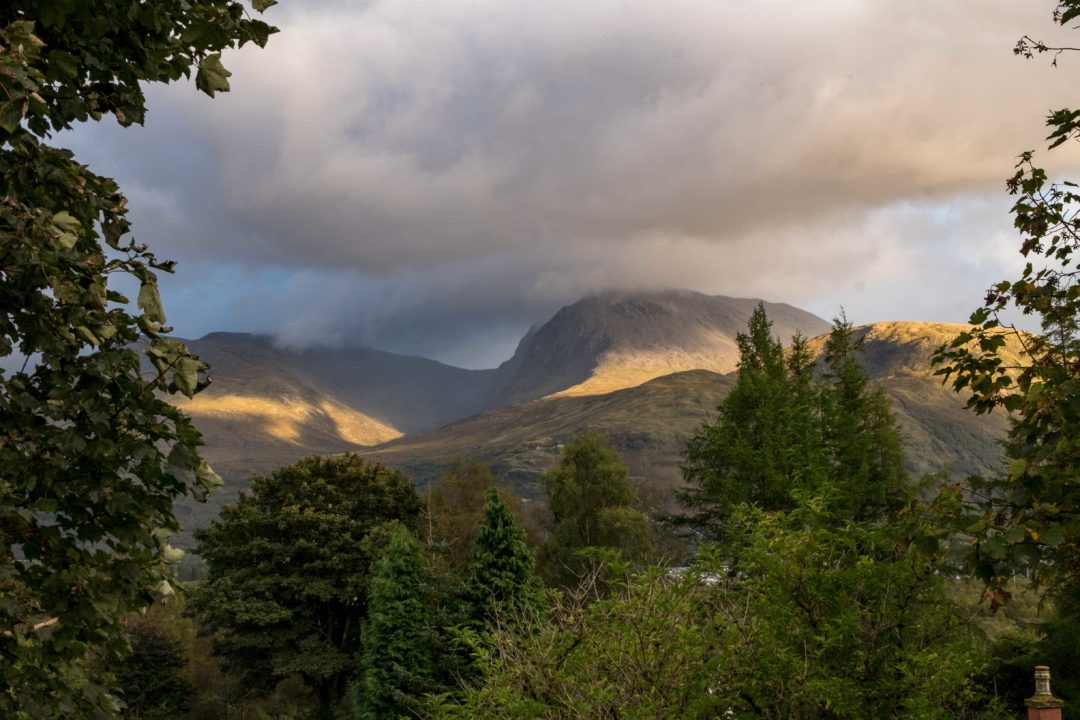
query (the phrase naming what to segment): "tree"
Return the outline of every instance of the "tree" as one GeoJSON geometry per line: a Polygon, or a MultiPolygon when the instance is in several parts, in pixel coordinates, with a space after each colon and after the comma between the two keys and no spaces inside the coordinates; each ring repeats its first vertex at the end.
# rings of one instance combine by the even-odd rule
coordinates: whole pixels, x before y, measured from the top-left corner
{"type": "Polygon", "coordinates": [[[834,326],[825,344],[825,373],[819,394],[820,418],[820,433],[827,454],[829,473],[840,497],[847,506],[842,514],[853,519],[874,519],[888,517],[902,507],[907,497],[907,476],[900,430],[883,389],[871,386],[868,376],[858,360],[863,338],[856,338],[851,324],[842,313],[834,322],[834,326]]]}
{"type": "Polygon", "coordinates": [[[788,355],[773,334],[763,304],[759,304],[750,318],[746,333],[736,335],[740,354],[736,383],[717,409],[717,420],[705,423],[687,445],[683,474],[689,487],[679,493],[680,502],[690,511],[680,520],[713,536],[723,535],[723,527],[733,507],[750,501],[769,511],[791,507],[791,490],[820,476],[825,460],[820,424],[816,420],[816,399],[813,386],[812,361],[804,341],[797,336],[788,355]]]}
{"type": "MultiPolygon", "coordinates": [[[[1005,447],[1011,463],[1006,476],[974,483],[973,490],[982,501],[967,529],[974,535],[969,561],[975,574],[987,582],[995,606],[1008,600],[1005,584],[1014,571],[1023,568],[1045,589],[1080,588],[1080,487],[1075,480],[1080,466],[1080,280],[1080,198],[1073,181],[1051,182],[1045,170],[1036,166],[1032,150],[1021,154],[1015,172],[1006,185],[1016,200],[1011,211],[1021,236],[1020,253],[1029,260],[1019,279],[1001,281],[988,290],[984,303],[970,316],[971,328],[935,354],[939,374],[957,390],[971,392],[967,406],[979,414],[1002,408],[1011,413],[1012,422],[1005,447]],[[1002,313],[1011,306],[1038,319],[1042,332],[1027,334],[1003,319],[1002,313]]],[[[1050,149],[1080,138],[1080,110],[1062,109],[1049,113],[1050,149]]],[[[1056,57],[1072,48],[1056,48],[1023,36],[1014,51],[1027,58],[1051,51],[1056,57]]],[[[1053,19],[1063,26],[1080,17],[1080,0],[1059,0],[1053,19]]]]}
{"type": "MultiPolygon", "coordinates": [[[[1053,181],[1036,162],[1034,151],[1023,152],[1006,187],[1015,200],[1011,211],[1020,236],[1019,251],[1028,261],[1018,279],[1001,281],[989,289],[983,303],[970,317],[971,328],[935,353],[938,373],[958,391],[970,392],[967,407],[980,414],[1002,409],[1010,413],[1010,428],[1005,445],[1009,466],[997,477],[969,479],[966,490],[971,501],[955,520],[958,531],[969,536],[967,562],[972,573],[984,582],[993,609],[1010,601],[1009,581],[1022,572],[1055,603],[1056,617],[1040,626],[1039,660],[1054,665],[1060,690],[1080,689],[1076,635],[1080,625],[1080,404],[1080,196],[1075,181],[1053,181]],[[1040,331],[1025,333],[1004,318],[1010,308],[1037,319],[1040,331]]],[[[1065,108],[1048,113],[1050,150],[1080,138],[1080,110],[1065,108]]],[[[1016,43],[1015,54],[1028,58],[1051,52],[1056,66],[1060,56],[1076,48],[1054,47],[1025,35],[1016,43]]],[[[1080,17],[1080,0],[1059,0],[1052,16],[1056,23],[1065,27],[1080,17]]],[[[1080,709],[1074,701],[1066,705],[1066,717],[1080,717],[1080,709]]]]}
{"type": "Polygon", "coordinates": [[[883,389],[873,386],[858,360],[862,340],[842,314],[824,342],[820,376],[815,378],[815,361],[805,341],[797,336],[787,354],[771,332],[772,326],[760,304],[749,322],[747,335],[739,334],[740,362],[736,384],[718,407],[717,420],[705,423],[688,443],[683,475],[689,486],[678,495],[687,512],[679,520],[717,539],[725,539],[733,509],[747,502],[769,512],[792,509],[798,491],[818,492],[826,487],[833,496],[833,509],[841,520],[886,519],[900,509],[911,496],[899,428],[883,389]]]}
{"type": "Polygon", "coordinates": [[[432,558],[442,572],[460,578],[467,573],[473,554],[478,530],[484,518],[487,491],[496,487],[519,527],[524,521],[524,511],[520,498],[507,487],[500,486],[488,463],[458,460],[423,491],[421,498],[424,510],[421,529],[432,558]]]}
{"type": "Polygon", "coordinates": [[[135,615],[126,620],[126,629],[132,648],[131,654],[110,666],[102,664],[98,671],[113,674],[125,704],[125,717],[141,720],[170,720],[186,709],[193,694],[193,687],[180,675],[186,663],[182,647],[166,617],[159,613],[151,612],[144,616],[135,615]]]}
{"type": "Polygon", "coordinates": [[[914,506],[905,523],[856,522],[837,524],[824,499],[796,492],[792,511],[767,513],[746,504],[736,509],[732,521],[744,525],[740,573],[730,576],[716,550],[706,549],[695,567],[677,578],[657,567],[621,582],[599,599],[588,583],[562,596],[550,614],[520,628],[501,628],[493,637],[481,679],[457,703],[444,699],[432,712],[438,718],[673,718],[686,720],[722,717],[863,720],[908,717],[933,719],[1002,718],[993,699],[983,696],[976,682],[984,660],[978,636],[952,598],[940,565],[942,545],[925,554],[913,540],[923,533],[921,514],[914,506]]]}
{"type": "Polygon", "coordinates": [[[467,620],[482,626],[494,623],[500,616],[509,617],[519,611],[534,608],[538,605],[540,588],[533,573],[534,559],[525,542],[524,532],[516,525],[509,507],[493,487],[485,493],[484,518],[478,529],[473,557],[464,591],[467,620]]]}
{"type": "Polygon", "coordinates": [[[392,720],[414,714],[421,706],[424,693],[432,692],[435,660],[432,650],[434,635],[434,617],[423,553],[420,545],[404,525],[398,523],[393,526],[388,543],[375,564],[370,585],[368,617],[365,624],[362,664],[363,674],[352,690],[357,720],[392,720]]]}
{"type": "Polygon", "coordinates": [[[618,551],[627,561],[642,561],[652,546],[652,533],[647,517],[633,506],[636,500],[634,491],[627,479],[628,471],[616,452],[597,435],[585,435],[567,443],[558,463],[543,475],[542,482],[547,496],[554,527],[553,535],[541,554],[544,574],[557,584],[572,584],[586,567],[579,551],[592,547],[607,547],[618,551]]]}
{"type": "MultiPolygon", "coordinates": [[[[0,715],[18,718],[116,714],[116,702],[81,670],[90,651],[120,654],[125,648],[120,617],[151,602],[156,590],[167,590],[165,564],[176,560],[166,538],[177,529],[172,500],[190,492],[200,498],[221,482],[197,454],[201,438],[188,419],[160,395],[179,392],[190,396],[203,386],[205,366],[168,334],[154,273],[174,268],[130,237],[125,200],[114,181],[94,174],[68,151],[47,144],[51,134],[110,114],[123,126],[144,121],[144,83],[175,81],[195,71],[196,87],[210,95],[229,89],[220,51],[252,42],[262,46],[275,28],[248,16],[243,4],[230,0],[167,0],[139,4],[124,0],[11,0],[0,5],[0,358],[7,358],[0,385],[0,715]],[[134,305],[115,289],[114,277],[126,277],[140,287],[134,305]],[[143,374],[139,356],[145,356],[153,372],[143,374]]],[[[255,0],[254,9],[264,11],[273,0],[255,0]]]]}
{"type": "Polygon", "coordinates": [[[191,609],[206,631],[215,633],[215,650],[249,687],[268,691],[279,680],[298,674],[319,696],[321,717],[328,717],[355,672],[355,655],[361,648],[361,628],[367,615],[371,565],[387,539],[386,522],[399,521],[412,526],[420,511],[419,501],[409,477],[382,465],[368,463],[355,453],[325,458],[311,457],[273,472],[270,476],[252,476],[250,490],[234,505],[223,508],[220,518],[196,534],[198,553],[208,561],[208,576],[192,597],[191,609]]]}

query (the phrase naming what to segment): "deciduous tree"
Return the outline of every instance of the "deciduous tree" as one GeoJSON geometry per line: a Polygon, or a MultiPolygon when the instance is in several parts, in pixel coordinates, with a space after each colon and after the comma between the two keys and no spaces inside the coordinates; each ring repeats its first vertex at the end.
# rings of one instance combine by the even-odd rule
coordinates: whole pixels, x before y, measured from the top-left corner
{"type": "Polygon", "coordinates": [[[540,553],[545,577],[556,584],[573,584],[586,566],[580,555],[581,550],[591,547],[607,547],[616,550],[626,561],[639,562],[646,558],[652,546],[653,535],[647,516],[633,506],[636,500],[634,490],[628,481],[628,470],[615,451],[596,435],[585,435],[566,444],[559,462],[542,477],[554,526],[552,536],[540,553]]]}
{"type": "MultiPolygon", "coordinates": [[[[165,564],[176,560],[166,538],[177,528],[172,501],[189,492],[200,498],[221,481],[198,456],[200,437],[187,418],[161,397],[167,393],[193,394],[203,385],[205,366],[169,336],[155,275],[173,268],[129,235],[126,200],[113,180],[97,175],[50,141],[53,133],[111,115],[123,126],[144,121],[146,83],[175,81],[194,74],[196,87],[210,95],[229,88],[220,51],[252,42],[262,46],[274,30],[234,0],[162,0],[147,4],[120,0],[11,0],[0,4],[0,355],[6,369],[0,372],[0,716],[19,718],[116,714],[118,708],[108,692],[79,669],[92,648],[110,655],[124,650],[121,616],[150,602],[156,590],[167,590],[165,564]],[[134,304],[116,290],[119,276],[139,288],[134,304]],[[152,371],[143,372],[142,355],[152,371]]],[[[253,8],[264,11],[273,0],[255,0],[253,8]]]]}
{"type": "Polygon", "coordinates": [[[379,464],[367,463],[355,453],[326,458],[312,457],[250,481],[250,490],[208,527],[196,533],[198,551],[208,562],[208,575],[192,598],[191,609],[207,631],[215,633],[215,651],[228,661],[228,667],[253,688],[267,690],[284,677],[299,675],[319,695],[322,717],[328,717],[356,671],[356,655],[361,649],[361,629],[367,616],[371,565],[387,540],[386,523],[397,520],[413,526],[421,508],[412,482],[403,474],[379,464]]]}
{"type": "Polygon", "coordinates": [[[419,530],[428,547],[433,560],[442,572],[460,578],[466,574],[473,555],[478,530],[485,516],[486,493],[496,487],[519,527],[523,525],[525,515],[521,499],[510,489],[500,485],[487,462],[454,460],[451,467],[423,491],[421,498],[424,510],[419,530]]]}

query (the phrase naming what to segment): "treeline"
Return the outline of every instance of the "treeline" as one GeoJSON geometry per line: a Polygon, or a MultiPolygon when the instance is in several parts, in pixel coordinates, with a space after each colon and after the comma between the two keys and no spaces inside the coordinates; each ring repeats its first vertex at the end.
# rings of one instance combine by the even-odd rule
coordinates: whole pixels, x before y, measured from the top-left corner
{"type": "Polygon", "coordinates": [[[508,487],[501,487],[486,464],[458,462],[421,494],[403,473],[352,454],[308,458],[264,476],[253,476],[249,491],[197,535],[197,553],[206,565],[201,577],[142,617],[128,619],[133,652],[123,665],[105,669],[134,718],[301,717],[397,718],[423,715],[436,706],[461,698],[465,686],[481,681],[493,632],[533,625],[550,611],[553,588],[568,588],[601,565],[612,561],[625,569],[645,567],[677,542],[643,511],[643,499],[614,450],[592,435],[567,443],[560,462],[543,477],[548,502],[528,505],[508,487]]]}
{"type": "Polygon", "coordinates": [[[612,449],[594,435],[568,442],[558,463],[543,476],[546,503],[526,503],[499,483],[484,464],[460,462],[419,495],[406,475],[355,455],[307,459],[251,481],[250,491],[196,536],[206,575],[169,606],[130,622],[134,655],[111,673],[135,718],[206,718],[657,718],[1002,718],[1019,716],[1039,649],[1036,635],[1008,622],[988,636],[960,569],[955,529],[966,499],[940,477],[907,478],[900,434],[885,395],[866,380],[850,323],[838,319],[817,366],[800,337],[785,351],[760,306],[740,337],[739,379],[716,413],[688,444],[678,513],[660,518],[612,449]]]}

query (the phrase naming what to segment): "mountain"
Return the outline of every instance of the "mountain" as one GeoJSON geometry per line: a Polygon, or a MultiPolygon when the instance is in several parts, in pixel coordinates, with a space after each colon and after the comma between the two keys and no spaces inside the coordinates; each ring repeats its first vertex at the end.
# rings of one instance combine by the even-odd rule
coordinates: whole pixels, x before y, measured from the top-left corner
{"type": "MultiPolygon", "coordinates": [[[[561,444],[584,431],[597,432],[611,440],[630,467],[631,473],[662,487],[675,487],[681,480],[679,466],[686,441],[710,417],[734,381],[736,375],[697,370],[664,376],[638,386],[599,396],[553,396],[487,413],[430,432],[394,440],[366,452],[369,457],[400,467],[422,482],[431,479],[458,457],[482,459],[525,494],[537,495],[539,475],[557,459],[561,444]]],[[[909,468],[914,475],[942,469],[955,476],[998,472],[1002,457],[1000,442],[1007,430],[1007,417],[1000,412],[980,417],[964,408],[966,398],[951,391],[933,372],[929,357],[936,348],[955,337],[966,326],[923,323],[883,323],[855,328],[854,336],[863,342],[862,362],[872,380],[881,385],[890,398],[905,439],[909,468]]],[[[811,353],[821,356],[826,335],[810,340],[811,353]]]]}
{"type": "MultiPolygon", "coordinates": [[[[737,361],[736,333],[744,329],[758,300],[710,296],[687,291],[599,292],[561,309],[549,320],[530,329],[510,359],[491,370],[465,370],[420,357],[403,356],[362,346],[322,347],[294,350],[277,346],[270,337],[233,333],[212,333],[187,345],[211,366],[212,385],[192,400],[180,403],[206,437],[205,455],[227,482],[226,488],[215,495],[210,506],[187,504],[178,509],[187,525],[201,525],[223,503],[232,502],[252,472],[266,472],[304,456],[370,448],[404,436],[413,437],[476,415],[489,422],[505,408],[546,398],[584,398],[630,388],[675,372],[700,369],[729,372],[737,361]]],[[[821,318],[785,304],[765,303],[777,333],[787,340],[797,331],[809,337],[829,327],[821,318]]],[[[559,403],[541,414],[551,413],[551,433],[559,427],[585,427],[596,414],[589,403],[558,418],[572,404],[559,403]]],[[[648,403],[679,394],[663,382],[644,391],[631,405],[641,425],[648,425],[648,403]]],[[[693,405],[693,399],[675,401],[679,413],[693,405]]],[[[669,453],[660,465],[673,466],[677,459],[669,453]]],[[[638,433],[651,439],[662,427],[638,433]]],[[[617,402],[600,401],[598,407],[619,407],[617,402]]],[[[714,407],[714,392],[701,395],[714,407]]],[[[519,420],[532,433],[534,420],[519,420]]]]}
{"type": "MultiPolygon", "coordinates": [[[[493,370],[465,370],[422,358],[397,355],[365,347],[282,349],[266,337],[218,332],[189,343],[193,350],[211,364],[214,382],[209,389],[184,405],[207,438],[206,456],[228,482],[207,507],[188,502],[177,509],[186,528],[205,524],[221,504],[232,502],[252,472],[266,472],[304,456],[354,450],[403,469],[419,482],[430,480],[458,457],[484,459],[524,494],[537,495],[539,475],[557,459],[562,443],[585,431],[599,432],[615,443],[635,474],[653,485],[671,488],[680,482],[679,465],[686,440],[711,416],[733,382],[737,358],[735,334],[743,329],[757,301],[668,291],[594,294],[564,308],[525,335],[512,358],[493,370]]],[[[963,409],[964,401],[933,376],[928,356],[965,327],[927,323],[881,323],[856,329],[863,342],[862,363],[889,395],[905,436],[912,471],[943,469],[955,474],[995,472],[1007,424],[1004,415],[977,416],[963,409]]],[[[776,334],[787,341],[795,332],[817,337],[808,342],[812,352],[822,353],[827,322],[788,305],[765,303],[776,334]]]]}
{"type": "MultiPolygon", "coordinates": [[[[682,370],[707,369],[724,372],[734,369],[738,353],[734,339],[759,301],[708,296],[684,291],[594,294],[560,310],[547,322],[534,328],[522,339],[513,357],[494,370],[465,370],[420,357],[404,356],[360,346],[292,350],[276,346],[269,337],[232,333],[212,333],[187,345],[211,366],[212,385],[193,400],[180,403],[208,438],[207,457],[218,464],[274,467],[307,454],[351,450],[434,429],[463,418],[551,395],[591,395],[639,385],[648,380],[682,370]]],[[[828,327],[820,318],[787,305],[766,303],[778,334],[787,339],[797,331],[810,336],[828,327]]]]}
{"type": "MultiPolygon", "coordinates": [[[[739,352],[734,337],[745,329],[750,316],[760,300],[731,298],[678,290],[652,292],[607,292],[590,295],[558,311],[550,321],[524,337],[512,358],[499,369],[507,376],[499,394],[498,406],[506,406],[550,395],[576,396],[601,394],[631,387],[674,372],[702,369],[723,373],[735,370],[739,352]]],[[[829,324],[817,316],[789,305],[765,302],[766,311],[773,322],[773,330],[786,344],[796,332],[810,338],[828,330],[829,324]]]]}
{"type": "MultiPolygon", "coordinates": [[[[891,398],[893,409],[904,433],[908,462],[916,472],[944,469],[955,475],[979,474],[984,475],[999,472],[1004,455],[1000,443],[1008,429],[1008,417],[1003,411],[979,416],[964,408],[968,394],[958,395],[936,375],[929,356],[937,349],[971,327],[967,325],[918,322],[886,322],[855,328],[855,338],[863,343],[859,360],[872,379],[880,385],[891,398]]],[[[1019,344],[1011,340],[1000,353],[1007,365],[1022,365],[1019,344]]],[[[808,343],[812,352],[823,353],[825,337],[819,337],[808,343]]]]}
{"type": "Polygon", "coordinates": [[[601,395],[579,396],[551,396],[492,411],[448,425],[435,431],[399,439],[365,451],[367,457],[400,468],[420,483],[430,481],[458,458],[482,460],[491,463],[493,471],[525,496],[539,497],[539,476],[556,462],[566,441],[586,432],[600,433],[615,445],[635,476],[646,478],[651,484],[671,487],[679,483],[679,466],[685,444],[701,423],[715,414],[715,409],[734,382],[734,374],[721,375],[704,369],[673,373],[636,386],[601,395]]]}

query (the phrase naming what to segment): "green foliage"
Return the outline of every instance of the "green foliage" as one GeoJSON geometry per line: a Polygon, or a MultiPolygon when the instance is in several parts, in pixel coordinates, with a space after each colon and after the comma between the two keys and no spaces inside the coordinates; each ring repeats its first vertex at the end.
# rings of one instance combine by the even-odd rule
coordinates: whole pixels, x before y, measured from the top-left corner
{"type": "Polygon", "coordinates": [[[533,573],[534,561],[532,554],[526,545],[524,532],[516,525],[509,507],[501,498],[498,490],[490,489],[485,494],[484,518],[478,529],[474,553],[464,592],[467,620],[482,627],[494,623],[500,618],[509,618],[523,610],[537,608],[540,600],[540,588],[533,573]]]}
{"type": "Polygon", "coordinates": [[[457,704],[438,697],[430,716],[437,718],[487,719],[502,718],[707,718],[723,716],[726,698],[713,694],[713,686],[725,682],[712,663],[723,634],[722,617],[712,614],[712,607],[696,574],[672,582],[662,571],[655,569],[612,590],[599,599],[592,575],[571,592],[558,594],[550,613],[512,628],[504,627],[492,634],[491,644],[482,650],[483,679],[470,688],[457,704]]]}
{"type": "Polygon", "coordinates": [[[508,488],[500,486],[487,463],[464,460],[454,460],[450,469],[427,487],[421,497],[424,513],[421,524],[432,559],[440,572],[448,576],[462,577],[466,574],[473,555],[478,530],[484,518],[487,491],[497,487],[519,527],[525,516],[520,498],[508,488]]]}
{"type": "MultiPolygon", "coordinates": [[[[970,316],[971,328],[935,354],[939,374],[957,390],[971,391],[968,406],[979,414],[1002,408],[1013,414],[1006,447],[1011,463],[1005,476],[973,482],[973,497],[980,499],[961,520],[961,527],[973,537],[968,561],[975,575],[987,583],[995,606],[1008,601],[1007,581],[1019,569],[1026,569],[1040,587],[1069,594],[1080,588],[1080,486],[1075,481],[1080,461],[1080,379],[1080,196],[1073,182],[1052,183],[1030,151],[1022,153],[1007,189],[1016,199],[1011,212],[1021,237],[1019,252],[1029,260],[1019,278],[998,283],[989,289],[983,305],[970,316]],[[1040,320],[1041,333],[1025,334],[1002,320],[1002,313],[1011,306],[1040,320]],[[1010,336],[1023,348],[1018,366],[1006,361],[1004,350],[1010,336]]],[[[1048,118],[1050,148],[1078,138],[1077,111],[1065,109],[1052,112],[1048,118]]],[[[1030,58],[1034,53],[1053,52],[1055,57],[1069,48],[1053,48],[1025,37],[1017,44],[1016,53],[1030,58]]],[[[1063,25],[1076,17],[1080,7],[1075,0],[1060,1],[1053,19],[1063,25]]]]}
{"type": "Polygon", "coordinates": [[[324,458],[307,458],[264,477],[253,476],[250,494],[222,510],[221,518],[197,533],[198,551],[208,564],[208,576],[192,597],[191,609],[206,630],[215,633],[215,650],[248,686],[266,691],[282,679],[298,674],[318,695],[323,715],[327,717],[355,672],[355,656],[361,646],[361,628],[368,611],[369,571],[390,534],[384,524],[397,520],[413,525],[421,507],[412,484],[406,476],[379,464],[370,464],[354,454],[324,458]]]}
{"type": "Polygon", "coordinates": [[[542,479],[553,521],[552,537],[541,553],[543,574],[553,584],[572,585],[584,571],[586,564],[578,552],[586,548],[606,546],[617,549],[627,561],[636,562],[645,560],[652,546],[653,536],[644,513],[634,507],[637,497],[627,478],[627,468],[613,448],[607,446],[599,435],[585,435],[567,443],[557,465],[544,474],[542,479]],[[627,528],[632,532],[623,534],[618,531],[627,528]]]}
{"type": "Polygon", "coordinates": [[[735,385],[719,406],[717,420],[704,425],[688,443],[683,473],[689,487],[680,493],[680,502],[691,511],[683,520],[713,535],[720,536],[733,507],[751,501],[770,511],[791,507],[791,488],[803,485],[819,475],[825,461],[820,429],[815,422],[810,359],[802,341],[797,337],[789,359],[778,339],[774,337],[763,304],[759,304],[748,323],[747,333],[736,336],[740,351],[739,370],[735,385]]]}
{"type": "Polygon", "coordinates": [[[170,720],[181,715],[190,702],[194,690],[181,674],[186,662],[182,646],[173,628],[169,625],[167,616],[161,613],[151,612],[144,616],[132,616],[126,620],[126,629],[133,652],[118,663],[100,668],[104,672],[111,672],[126,704],[125,717],[143,720],[170,720]]]}
{"type": "Polygon", "coordinates": [[[898,509],[909,495],[900,434],[886,395],[880,388],[873,388],[857,359],[860,344],[845,317],[838,318],[826,343],[822,377],[814,379],[812,358],[803,340],[796,337],[788,354],[774,336],[763,306],[759,305],[749,321],[747,334],[739,334],[740,362],[736,385],[719,406],[716,421],[706,422],[688,443],[683,475],[689,486],[678,495],[687,512],[679,520],[715,538],[726,538],[734,508],[748,502],[766,511],[791,510],[795,492],[827,487],[840,519],[879,519],[898,509]]]}
{"type": "Polygon", "coordinates": [[[111,657],[125,651],[121,616],[150,602],[156,590],[166,591],[166,564],[176,561],[166,539],[177,527],[171,502],[188,492],[200,498],[221,482],[196,453],[202,440],[188,419],[163,399],[161,393],[192,394],[202,387],[205,367],[168,333],[155,275],[174,268],[129,238],[126,202],[114,181],[97,175],[75,161],[71,153],[45,144],[51,133],[111,114],[124,126],[145,118],[144,83],[173,81],[197,69],[197,85],[207,92],[222,90],[220,50],[252,42],[263,45],[273,29],[230,0],[164,0],[150,4],[111,0],[11,0],[0,5],[0,340],[0,358],[25,357],[21,370],[0,374],[0,608],[0,716],[16,718],[115,716],[119,707],[100,684],[89,679],[83,666],[92,648],[111,657]],[[134,305],[109,284],[123,276],[140,287],[134,305]],[[141,353],[152,371],[141,372],[141,353]]]}
{"type": "MultiPolygon", "coordinates": [[[[1039,644],[1023,659],[1049,663],[1054,670],[1056,692],[1073,701],[1066,704],[1066,717],[1080,717],[1076,701],[1080,696],[1080,651],[1076,643],[1080,627],[1080,489],[1077,479],[1080,463],[1080,323],[1080,194],[1074,181],[1052,182],[1031,151],[1022,153],[1007,188],[1016,199],[1011,212],[1020,235],[1019,251],[1028,261],[1018,279],[1001,281],[989,289],[983,305],[970,315],[971,328],[937,351],[938,373],[958,391],[971,391],[968,407],[981,414],[1002,408],[1012,414],[1006,446],[1010,466],[997,477],[971,479],[969,493],[972,500],[956,517],[956,528],[971,537],[967,562],[974,576],[985,583],[994,609],[1011,601],[1009,579],[1022,570],[1056,605],[1057,617],[1038,626],[1039,644]],[[1040,332],[1027,334],[1003,320],[1003,313],[1011,307],[1039,319],[1040,332]],[[1005,351],[1008,338],[1022,347],[1019,361],[1009,361],[1005,351]]],[[[1066,108],[1053,111],[1047,117],[1049,149],[1080,138],[1080,111],[1066,108]]],[[[1052,47],[1024,35],[1014,52],[1028,58],[1050,52],[1055,66],[1060,55],[1076,48],[1052,47]]],[[[1052,19],[1061,26],[1071,25],[1080,14],[1080,1],[1059,0],[1052,19]]],[[[1019,678],[1021,669],[1003,662],[1001,672],[1005,678],[1019,678]]]]}
{"type": "Polygon", "coordinates": [[[412,714],[421,706],[423,695],[434,690],[433,681],[435,660],[432,650],[434,635],[433,612],[422,548],[405,526],[395,523],[386,546],[374,566],[370,585],[368,618],[365,624],[362,664],[363,674],[352,690],[357,720],[392,720],[412,714]]]}
{"type": "Polygon", "coordinates": [[[697,567],[678,577],[654,568],[603,594],[588,583],[562,596],[550,614],[523,628],[503,628],[494,635],[481,681],[457,705],[442,697],[431,714],[443,718],[712,718],[716,717],[813,719],[948,718],[1005,717],[977,683],[986,662],[976,634],[950,596],[936,554],[925,555],[914,540],[925,522],[913,506],[910,523],[837,523],[823,499],[795,494],[793,511],[770,513],[742,505],[733,521],[743,525],[739,573],[732,573],[706,548],[697,567]]]}
{"type": "Polygon", "coordinates": [[[946,588],[940,544],[923,542],[924,532],[936,533],[923,509],[913,503],[899,519],[887,522],[842,520],[833,508],[845,506],[830,497],[797,494],[798,505],[791,512],[767,514],[746,506],[737,513],[746,541],[737,558],[738,573],[731,586],[738,596],[747,598],[747,617],[740,636],[744,650],[736,681],[753,715],[772,717],[829,717],[862,718],[901,717],[938,718],[968,717],[980,698],[974,679],[984,662],[975,631],[946,588]]]}
{"type": "Polygon", "coordinates": [[[842,314],[834,324],[825,346],[825,374],[818,394],[821,433],[828,459],[828,471],[839,502],[845,505],[836,509],[842,517],[857,519],[887,518],[903,505],[907,494],[903,491],[907,483],[903,449],[899,427],[891,410],[888,397],[880,387],[871,388],[868,377],[858,361],[861,339],[854,338],[852,326],[842,314]]]}

